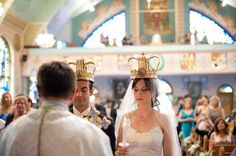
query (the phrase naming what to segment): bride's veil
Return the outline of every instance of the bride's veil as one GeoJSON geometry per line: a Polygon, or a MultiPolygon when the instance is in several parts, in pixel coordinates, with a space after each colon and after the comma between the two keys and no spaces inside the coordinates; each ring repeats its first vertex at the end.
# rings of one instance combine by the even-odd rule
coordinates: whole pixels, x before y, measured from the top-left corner
{"type": "MultiPolygon", "coordinates": [[[[167,128],[165,123],[164,123],[159,119],[158,118],[159,121],[165,129],[170,129],[168,132],[169,135],[171,135],[172,141],[171,140],[174,153],[177,156],[181,156],[181,151],[177,134],[176,127],[177,126],[175,113],[172,107],[172,105],[169,99],[166,94],[167,93],[162,92],[162,89],[158,87],[159,82],[159,79],[153,79],[155,85],[155,89],[158,93],[157,100],[153,100],[153,101],[157,101],[154,105],[154,107],[153,108],[158,111],[159,111],[167,116],[170,122],[171,128],[167,128]]],[[[115,126],[115,130],[116,136],[118,135],[118,131],[121,124],[121,122],[123,115],[136,109],[137,107],[137,103],[136,105],[132,89],[133,80],[131,80],[125,95],[123,99],[117,112],[117,116],[115,126]]]]}

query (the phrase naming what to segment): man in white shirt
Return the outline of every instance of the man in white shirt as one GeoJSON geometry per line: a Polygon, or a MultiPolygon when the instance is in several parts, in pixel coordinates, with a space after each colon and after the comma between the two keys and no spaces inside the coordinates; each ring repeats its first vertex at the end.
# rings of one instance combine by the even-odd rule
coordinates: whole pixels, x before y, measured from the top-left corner
{"type": "Polygon", "coordinates": [[[109,144],[109,140],[107,136],[95,126],[70,113],[68,110],[68,105],[73,101],[76,91],[76,80],[74,72],[67,64],[60,62],[50,62],[52,63],[45,64],[40,67],[37,77],[37,85],[42,104],[39,109],[21,117],[16,120],[6,128],[0,138],[0,156],[63,156],[67,155],[72,156],[93,156],[97,155],[102,156],[111,156],[112,152],[110,146],[105,146],[109,144]]]}

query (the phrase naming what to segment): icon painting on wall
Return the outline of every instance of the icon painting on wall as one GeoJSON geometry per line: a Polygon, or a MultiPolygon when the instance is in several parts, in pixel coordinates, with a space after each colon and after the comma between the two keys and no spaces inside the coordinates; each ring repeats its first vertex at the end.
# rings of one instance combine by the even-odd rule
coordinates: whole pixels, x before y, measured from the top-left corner
{"type": "Polygon", "coordinates": [[[212,66],[213,68],[218,70],[225,69],[227,65],[227,54],[225,53],[213,53],[211,54],[212,66]]]}
{"type": "Polygon", "coordinates": [[[163,35],[170,34],[171,30],[169,15],[168,9],[169,11],[169,5],[167,0],[152,0],[150,8],[147,7],[149,6],[144,6],[144,9],[145,13],[143,14],[144,18],[144,33],[146,34],[150,34],[152,35],[158,33],[161,35],[163,35]]]}
{"type": "Polygon", "coordinates": [[[193,70],[196,66],[196,54],[194,53],[187,53],[183,55],[180,61],[180,66],[182,70],[193,70]]]}

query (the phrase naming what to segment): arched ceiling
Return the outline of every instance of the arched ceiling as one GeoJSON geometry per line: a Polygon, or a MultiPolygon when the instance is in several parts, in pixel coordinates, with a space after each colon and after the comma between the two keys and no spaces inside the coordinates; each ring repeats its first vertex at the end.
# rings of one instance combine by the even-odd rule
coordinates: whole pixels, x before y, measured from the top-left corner
{"type": "MultiPolygon", "coordinates": [[[[40,33],[47,25],[49,33],[56,35],[62,30],[69,20],[76,16],[80,15],[80,14],[89,9],[93,2],[94,6],[103,0],[0,0],[3,5],[4,9],[4,13],[2,17],[0,17],[0,24],[4,22],[10,24],[14,26],[19,30],[21,30],[24,35],[24,45],[34,45],[34,41],[38,33],[40,33]]],[[[236,0],[219,0],[224,2],[226,5],[230,5],[236,8],[236,0]]]]}
{"type": "Polygon", "coordinates": [[[40,22],[44,22],[49,20],[52,15],[53,14],[60,8],[64,0],[23,0],[15,0],[9,10],[10,12],[29,23],[40,22]]]}
{"type": "Polygon", "coordinates": [[[95,5],[103,0],[0,0],[3,5],[4,9],[4,13],[2,17],[0,17],[0,24],[4,22],[9,23],[21,30],[24,35],[24,45],[33,45],[37,34],[41,32],[43,28],[48,27],[48,32],[57,35],[67,22],[72,18],[80,14],[89,9],[92,4],[95,5]]]}

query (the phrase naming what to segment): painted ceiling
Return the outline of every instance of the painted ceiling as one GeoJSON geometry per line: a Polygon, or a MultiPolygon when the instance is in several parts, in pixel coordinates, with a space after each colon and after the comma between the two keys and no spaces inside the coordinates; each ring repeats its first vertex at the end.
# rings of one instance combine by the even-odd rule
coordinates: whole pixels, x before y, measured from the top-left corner
{"type": "MultiPolygon", "coordinates": [[[[0,24],[4,21],[7,14],[11,14],[11,16],[15,16],[18,20],[19,19],[25,23],[26,27],[31,24],[40,23],[41,25],[39,26],[37,31],[35,31],[36,34],[40,32],[46,26],[48,26],[48,31],[53,34],[56,35],[59,33],[68,22],[71,19],[76,16],[77,16],[86,11],[90,8],[91,4],[95,5],[101,2],[103,0],[0,0],[0,3],[2,3],[5,11],[3,16],[1,17],[0,18],[0,24]]],[[[223,1],[228,5],[230,5],[236,8],[236,0],[221,0],[219,1],[223,1]]],[[[27,31],[31,32],[30,30],[27,31]]],[[[26,31],[28,30],[23,30],[26,31]]]]}
{"type": "Polygon", "coordinates": [[[96,5],[103,0],[0,0],[2,4],[4,11],[3,15],[0,18],[0,24],[4,22],[12,24],[24,33],[24,37],[25,45],[33,45],[37,34],[43,31],[46,26],[48,28],[48,32],[57,35],[72,18],[79,15],[84,12],[88,10],[92,5],[96,5]]]}

